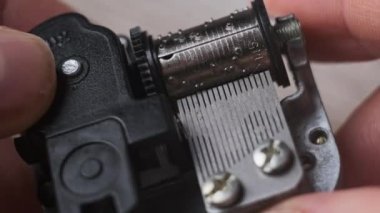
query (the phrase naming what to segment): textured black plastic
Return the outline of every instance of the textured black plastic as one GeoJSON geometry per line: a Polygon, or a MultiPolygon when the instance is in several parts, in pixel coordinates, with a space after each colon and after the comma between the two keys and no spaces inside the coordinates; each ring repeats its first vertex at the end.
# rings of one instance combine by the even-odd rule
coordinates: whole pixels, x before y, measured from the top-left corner
{"type": "Polygon", "coordinates": [[[54,55],[57,66],[58,86],[55,100],[50,110],[39,123],[29,130],[23,137],[16,141],[16,146],[20,154],[27,162],[35,164],[37,168],[40,200],[47,206],[51,208],[51,212],[69,213],[108,212],[131,212],[138,206],[139,176],[131,162],[131,150],[138,152],[146,147],[156,146],[162,144],[177,145],[182,141],[168,99],[163,95],[158,94],[144,99],[136,99],[132,89],[134,85],[129,76],[134,74],[135,70],[128,66],[127,58],[124,49],[116,35],[108,29],[90,24],[83,16],[76,14],[67,14],[52,19],[35,28],[32,32],[45,40],[49,45],[54,55]],[[64,75],[61,70],[61,66],[67,59],[77,59],[83,67],[78,75],[70,76],[64,75]]]}

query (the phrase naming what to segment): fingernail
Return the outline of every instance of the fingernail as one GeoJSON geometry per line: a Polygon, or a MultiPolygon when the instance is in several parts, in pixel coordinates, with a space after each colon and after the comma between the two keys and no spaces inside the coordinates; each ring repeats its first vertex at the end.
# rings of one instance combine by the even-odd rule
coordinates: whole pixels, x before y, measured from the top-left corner
{"type": "Polygon", "coordinates": [[[55,86],[55,77],[53,56],[45,43],[37,37],[30,34],[17,31],[4,27],[0,27],[0,138],[21,132],[39,119],[48,107],[53,98],[55,86]]]}

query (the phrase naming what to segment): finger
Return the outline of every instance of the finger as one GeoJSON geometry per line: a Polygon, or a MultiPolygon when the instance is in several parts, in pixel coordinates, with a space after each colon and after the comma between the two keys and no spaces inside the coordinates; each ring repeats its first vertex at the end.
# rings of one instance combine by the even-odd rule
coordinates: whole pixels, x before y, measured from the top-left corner
{"type": "MultiPolygon", "coordinates": [[[[30,35],[4,28],[0,28],[0,138],[23,130],[39,119],[46,110],[53,98],[55,87],[55,77],[53,57],[45,44],[38,38],[30,35]]],[[[6,141],[0,141],[0,154],[1,158],[0,165],[0,212],[11,212],[20,213],[29,212],[34,213],[41,212],[40,205],[36,198],[33,177],[29,167],[26,166],[18,156],[10,139],[6,141]]],[[[32,1],[26,0],[0,0],[0,18],[1,24],[22,30],[27,31],[49,18],[70,11],[68,7],[61,3],[51,0],[36,0],[32,1]]]]}
{"type": "Polygon", "coordinates": [[[29,31],[36,26],[46,20],[56,15],[66,13],[72,10],[68,6],[63,3],[56,0],[0,0],[0,9],[2,12],[2,17],[3,24],[12,28],[18,29],[24,31],[29,31]]]}
{"type": "Polygon", "coordinates": [[[368,0],[364,1],[360,0],[266,0],[267,6],[271,14],[277,16],[293,13],[300,19],[306,37],[308,49],[312,58],[319,60],[357,60],[374,59],[380,57],[380,18],[380,1],[376,0],[368,0]]]}
{"type": "MultiPolygon", "coordinates": [[[[36,37],[7,29],[0,28],[0,66],[0,107],[0,138],[22,131],[38,120],[47,109],[52,100],[55,86],[54,63],[51,53],[41,40],[36,37]]],[[[1,22],[7,26],[27,31],[49,18],[56,15],[70,11],[71,9],[62,3],[55,0],[37,0],[33,1],[25,0],[0,0],[1,22]]]]}
{"type": "Polygon", "coordinates": [[[35,184],[34,186],[35,181],[33,177],[31,169],[27,166],[22,161],[18,155],[11,140],[2,140],[0,143],[0,154],[1,158],[0,165],[0,169],[1,173],[0,178],[0,212],[25,213],[25,212],[32,213],[36,213],[41,212],[41,208],[39,203],[35,195],[36,193],[35,184]]]}
{"type": "Polygon", "coordinates": [[[380,212],[380,204],[378,200],[380,196],[380,189],[376,188],[365,188],[361,189],[351,190],[337,192],[333,193],[323,193],[303,196],[291,199],[280,204],[264,212],[267,213],[324,213],[330,212],[333,213],[356,213],[360,212],[373,213],[380,212]]]}
{"type": "Polygon", "coordinates": [[[380,104],[380,86],[372,97],[367,100],[358,110],[354,112],[352,116],[339,132],[337,138],[339,147],[341,152],[342,164],[342,182],[344,187],[352,187],[368,185],[380,185],[380,104]]]}
{"type": "Polygon", "coordinates": [[[0,138],[6,137],[24,130],[35,122],[45,113],[53,99],[55,88],[55,67],[52,54],[45,43],[40,39],[32,35],[16,31],[6,28],[0,28],[0,138]]]}

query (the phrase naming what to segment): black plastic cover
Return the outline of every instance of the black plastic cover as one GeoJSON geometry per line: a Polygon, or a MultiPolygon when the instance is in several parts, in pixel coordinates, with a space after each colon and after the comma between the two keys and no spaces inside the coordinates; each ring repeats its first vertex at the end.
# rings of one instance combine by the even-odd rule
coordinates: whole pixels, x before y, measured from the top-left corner
{"type": "Polygon", "coordinates": [[[138,205],[138,184],[137,175],[131,163],[131,150],[141,147],[167,143],[179,143],[180,139],[174,116],[167,98],[159,94],[140,100],[134,99],[133,88],[133,82],[129,82],[129,76],[134,70],[127,66],[127,57],[118,37],[108,29],[90,24],[83,16],[76,14],[67,14],[52,19],[44,23],[32,31],[48,43],[54,55],[57,67],[58,85],[56,97],[52,107],[42,120],[16,142],[16,146],[21,156],[28,162],[38,165],[40,199],[47,206],[51,206],[53,212],[69,213],[106,212],[130,212],[138,205]],[[81,71],[75,75],[64,75],[61,69],[62,64],[69,59],[75,59],[81,63],[81,71]],[[49,195],[54,195],[54,199],[49,195]]]}

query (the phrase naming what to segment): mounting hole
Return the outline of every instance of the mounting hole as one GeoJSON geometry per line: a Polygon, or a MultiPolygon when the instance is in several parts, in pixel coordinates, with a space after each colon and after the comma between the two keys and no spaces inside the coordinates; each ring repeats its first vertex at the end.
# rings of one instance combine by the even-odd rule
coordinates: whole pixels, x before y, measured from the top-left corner
{"type": "Polygon", "coordinates": [[[309,171],[313,169],[315,166],[316,162],[316,158],[313,154],[308,152],[309,153],[305,153],[300,156],[301,163],[303,168],[305,171],[309,171]]]}
{"type": "Polygon", "coordinates": [[[322,145],[327,143],[328,141],[328,135],[326,131],[322,129],[319,128],[312,131],[311,132],[309,136],[309,140],[314,144],[317,145],[322,145]]]}

